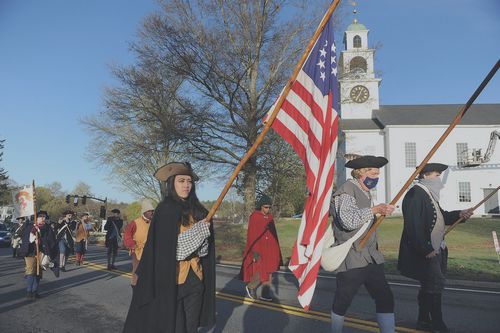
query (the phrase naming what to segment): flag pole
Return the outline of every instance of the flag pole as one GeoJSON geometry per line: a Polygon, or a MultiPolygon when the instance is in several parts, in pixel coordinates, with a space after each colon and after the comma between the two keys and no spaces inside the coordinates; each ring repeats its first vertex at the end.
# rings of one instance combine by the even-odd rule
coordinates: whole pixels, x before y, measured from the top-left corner
{"type": "MultiPolygon", "coordinates": [[[[447,129],[432,148],[431,150],[413,173],[390,203],[390,205],[395,205],[406,190],[411,185],[413,181],[448,136],[464,116],[467,111],[486,86],[496,73],[500,66],[500,59],[496,63],[480,85],[466,103],[460,110],[457,115],[447,129]]],[[[375,231],[385,218],[385,216],[383,215],[378,217],[377,221],[373,224],[367,233],[360,242],[360,247],[363,248],[368,239],[375,231]]]]}
{"type": "MultiPolygon", "coordinates": [[[[476,205],[472,208],[472,211],[474,211],[496,193],[500,188],[500,186],[498,186],[498,187],[482,200],[476,205]]],[[[458,220],[448,227],[444,235],[446,236],[449,232],[453,230],[458,224],[464,220],[462,217],[458,219],[458,220]]]]}
{"type": "MultiPolygon", "coordinates": [[[[36,263],[36,271],[38,277],[40,273],[40,257],[39,240],[38,236],[40,232],[36,231],[35,237],[36,257],[35,261],[36,263]]],[[[36,199],[35,182],[33,178],[32,182],[33,196],[33,201],[34,221],[34,225],[36,229],[37,223],[37,218],[36,199]]]]}
{"type": "Polygon", "coordinates": [[[210,210],[206,218],[207,220],[211,219],[221,204],[224,198],[238,174],[249,159],[255,152],[269,130],[279,111],[299,73],[316,42],[334,11],[340,2],[340,0],[334,0],[330,5],[320,24],[316,30],[299,62],[298,63],[295,68],[279,99],[275,105],[273,111],[267,120],[261,132],[254,143],[242,158],[229,179],[217,200],[210,210]]]}

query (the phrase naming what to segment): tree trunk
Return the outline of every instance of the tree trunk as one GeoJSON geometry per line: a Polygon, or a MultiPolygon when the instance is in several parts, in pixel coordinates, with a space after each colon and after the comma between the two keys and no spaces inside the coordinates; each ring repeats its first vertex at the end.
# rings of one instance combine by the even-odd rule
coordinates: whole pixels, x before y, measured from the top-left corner
{"type": "Polygon", "coordinates": [[[257,171],[256,162],[256,157],[252,156],[248,161],[245,166],[244,171],[243,185],[244,205],[244,216],[247,222],[250,215],[255,209],[255,203],[256,195],[255,197],[256,187],[256,175],[257,171]]]}

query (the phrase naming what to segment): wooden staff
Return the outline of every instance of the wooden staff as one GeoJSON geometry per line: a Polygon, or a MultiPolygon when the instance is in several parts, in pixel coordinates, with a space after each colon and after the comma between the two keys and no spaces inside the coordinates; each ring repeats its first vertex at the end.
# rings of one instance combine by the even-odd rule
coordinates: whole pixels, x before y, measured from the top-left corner
{"type": "MultiPolygon", "coordinates": [[[[40,272],[40,251],[38,242],[39,240],[39,233],[40,232],[36,231],[35,236],[36,260],[35,258],[37,276],[39,276],[40,272]]],[[[32,183],[33,199],[34,222],[35,230],[36,230],[37,224],[37,220],[36,199],[35,182],[33,179],[32,183]]]]}
{"type": "Polygon", "coordinates": [[[310,41],[304,53],[295,68],[293,73],[284,89],[271,114],[268,118],[262,131],[252,146],[240,161],[218,198],[215,204],[214,204],[206,217],[207,221],[211,219],[219,207],[232,184],[243,167],[249,159],[255,152],[269,130],[289,92],[305,62],[309,54],[340,1],[341,0],[335,0],[331,4],[321,22],[310,41]]]}
{"type": "MultiPolygon", "coordinates": [[[[448,136],[451,132],[464,116],[467,111],[479,95],[496,73],[500,65],[500,60],[498,60],[481,84],[476,90],[464,106],[460,110],[454,120],[433,147],[418,167],[409,178],[391,202],[390,205],[395,205],[406,190],[411,185],[413,181],[448,136]]],[[[381,215],[369,230],[359,244],[362,249],[369,238],[380,224],[381,224],[385,217],[384,215],[381,215]]]]}
{"type": "MultiPolygon", "coordinates": [[[[485,198],[472,208],[472,211],[474,211],[496,193],[500,188],[500,186],[498,186],[494,191],[487,196],[485,198]]],[[[449,232],[453,230],[458,224],[464,220],[462,217],[458,219],[458,220],[448,227],[444,235],[446,236],[449,232]]]]}

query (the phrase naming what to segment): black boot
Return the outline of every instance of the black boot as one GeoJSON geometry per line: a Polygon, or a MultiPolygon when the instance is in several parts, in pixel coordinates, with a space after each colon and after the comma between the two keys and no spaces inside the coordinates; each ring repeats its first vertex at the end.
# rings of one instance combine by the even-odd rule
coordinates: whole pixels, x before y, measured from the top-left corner
{"type": "Polygon", "coordinates": [[[443,320],[442,313],[442,293],[434,293],[432,294],[427,294],[426,296],[429,301],[430,299],[431,308],[430,306],[431,321],[432,325],[431,326],[431,332],[436,333],[449,333],[450,331],[446,325],[443,320]]]}
{"type": "Polygon", "coordinates": [[[418,317],[416,327],[418,330],[422,330],[427,331],[431,330],[430,306],[428,299],[425,294],[421,289],[418,294],[418,304],[419,308],[418,313],[418,317]]]}
{"type": "Polygon", "coordinates": [[[31,301],[32,299],[32,292],[27,292],[26,297],[26,299],[31,301]]]}
{"type": "Polygon", "coordinates": [[[262,288],[261,293],[260,300],[271,302],[273,301],[273,298],[272,298],[270,286],[266,285],[265,284],[262,288]]]}

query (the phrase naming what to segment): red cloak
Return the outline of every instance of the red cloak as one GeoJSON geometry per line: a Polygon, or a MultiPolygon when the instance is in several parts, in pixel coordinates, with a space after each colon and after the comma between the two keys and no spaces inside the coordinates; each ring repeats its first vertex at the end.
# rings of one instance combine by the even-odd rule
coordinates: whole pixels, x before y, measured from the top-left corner
{"type": "Polygon", "coordinates": [[[249,219],[246,247],[243,256],[243,261],[240,273],[241,279],[246,282],[250,281],[255,273],[260,272],[260,278],[261,282],[267,282],[271,273],[277,271],[282,263],[282,257],[276,230],[272,214],[265,215],[259,210],[255,210],[251,215],[249,219]],[[254,261],[254,253],[258,253],[258,259],[254,261]]]}

